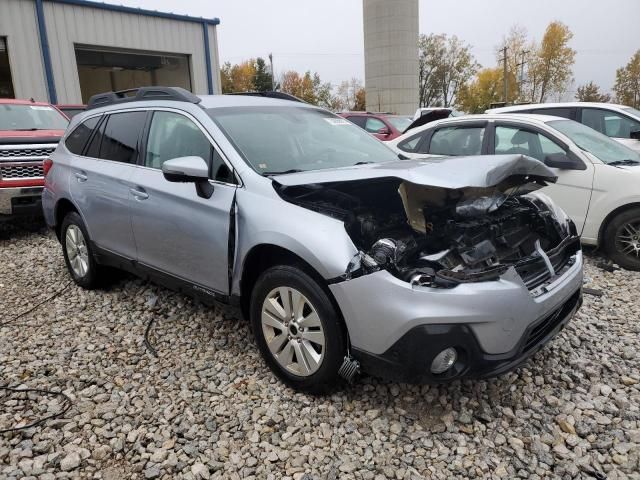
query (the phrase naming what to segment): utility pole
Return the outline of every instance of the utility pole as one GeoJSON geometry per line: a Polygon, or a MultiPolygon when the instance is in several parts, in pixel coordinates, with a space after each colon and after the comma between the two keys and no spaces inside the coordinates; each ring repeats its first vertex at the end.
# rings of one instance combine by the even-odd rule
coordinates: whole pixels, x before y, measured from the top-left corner
{"type": "Polygon", "coordinates": [[[273,56],[271,52],[268,56],[269,60],[270,60],[271,78],[271,90],[274,91],[275,89],[275,83],[274,77],[275,77],[274,73],[273,64],[273,56]]]}
{"type": "Polygon", "coordinates": [[[508,47],[505,45],[502,50],[503,50],[503,101],[507,107],[508,99],[508,62],[507,55],[508,47]]]}

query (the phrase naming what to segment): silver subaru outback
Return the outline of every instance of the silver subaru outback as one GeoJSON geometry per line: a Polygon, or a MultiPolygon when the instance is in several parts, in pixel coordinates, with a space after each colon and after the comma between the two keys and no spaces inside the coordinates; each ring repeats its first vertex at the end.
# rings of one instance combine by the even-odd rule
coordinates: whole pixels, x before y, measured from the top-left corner
{"type": "Polygon", "coordinates": [[[258,348],[275,374],[295,388],[316,391],[335,385],[340,376],[350,380],[360,372],[406,382],[444,382],[464,378],[487,378],[516,368],[564,328],[581,304],[582,258],[578,236],[571,220],[538,190],[557,179],[543,163],[525,156],[463,157],[425,161],[399,159],[391,150],[353,124],[325,110],[300,102],[251,96],[196,96],[182,89],[146,87],[133,92],[112,92],[93,97],[86,112],[74,117],[63,140],[47,164],[43,203],[46,221],[57,234],[70,275],[78,285],[91,289],[100,283],[104,267],[118,267],[208,302],[222,302],[237,306],[251,323],[258,348]]]}

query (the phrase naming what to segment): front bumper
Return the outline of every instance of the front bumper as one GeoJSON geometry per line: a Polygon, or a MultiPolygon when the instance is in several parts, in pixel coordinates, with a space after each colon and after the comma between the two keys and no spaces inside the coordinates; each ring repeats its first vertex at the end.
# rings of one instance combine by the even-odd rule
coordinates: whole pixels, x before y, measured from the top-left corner
{"type": "Polygon", "coordinates": [[[579,305],[583,276],[582,251],[577,251],[558,277],[543,286],[530,291],[514,268],[509,268],[498,280],[462,284],[450,289],[412,286],[383,270],[357,278],[330,285],[347,325],[354,355],[368,372],[393,378],[419,381],[446,380],[446,377],[432,378],[428,375],[431,359],[444,348],[458,345],[468,358],[464,369],[456,373],[455,378],[489,376],[514,368],[550,339],[568,322],[579,305]],[[544,329],[543,335],[533,338],[533,345],[523,346],[531,330],[556,314],[551,330],[544,329]]]}
{"type": "Polygon", "coordinates": [[[0,215],[9,216],[25,216],[42,215],[42,208],[41,199],[43,186],[24,186],[22,187],[0,188],[0,215]]]}

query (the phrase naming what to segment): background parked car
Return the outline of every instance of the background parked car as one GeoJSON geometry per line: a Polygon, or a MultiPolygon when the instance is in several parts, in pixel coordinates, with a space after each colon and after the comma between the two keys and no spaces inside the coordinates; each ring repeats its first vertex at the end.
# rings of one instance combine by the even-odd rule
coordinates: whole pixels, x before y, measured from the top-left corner
{"type": "Polygon", "coordinates": [[[504,107],[489,110],[485,113],[532,113],[557,116],[577,121],[594,129],[614,139],[635,150],[640,151],[640,111],[631,107],[608,103],[574,102],[556,103],[523,105],[504,107]]]}
{"type": "Polygon", "coordinates": [[[55,149],[69,122],[61,112],[51,105],[27,100],[0,99],[0,219],[5,219],[18,215],[39,215],[41,211],[41,195],[44,182],[44,169],[43,162],[55,149]]]}
{"type": "Polygon", "coordinates": [[[485,114],[441,120],[409,131],[389,144],[393,149],[409,158],[420,158],[426,155],[452,155],[522,154],[536,158],[555,170],[558,177],[558,183],[545,187],[544,191],[574,220],[585,244],[602,246],[615,262],[629,269],[640,270],[640,158],[640,154],[586,126],[568,119],[544,115],[526,114],[485,114]]]}
{"type": "Polygon", "coordinates": [[[412,122],[411,117],[378,112],[344,112],[337,114],[359,126],[379,139],[383,141],[390,141],[402,134],[408,128],[412,122]]]}
{"type": "Polygon", "coordinates": [[[70,119],[76,115],[86,110],[86,105],[78,104],[66,104],[64,105],[56,105],[56,107],[66,115],[70,119]]]}

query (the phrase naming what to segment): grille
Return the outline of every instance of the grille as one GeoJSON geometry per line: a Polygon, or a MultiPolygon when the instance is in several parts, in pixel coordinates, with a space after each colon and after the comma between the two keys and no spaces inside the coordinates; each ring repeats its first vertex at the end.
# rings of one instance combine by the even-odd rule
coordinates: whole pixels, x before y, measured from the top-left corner
{"type": "Polygon", "coordinates": [[[44,175],[42,163],[27,163],[22,165],[11,164],[11,165],[0,165],[0,179],[17,179],[26,178],[43,177],[44,175]]]}
{"type": "Polygon", "coordinates": [[[0,149],[0,159],[13,159],[36,158],[42,158],[50,155],[55,151],[55,147],[26,148],[22,147],[15,147],[17,148],[0,149]]]}

